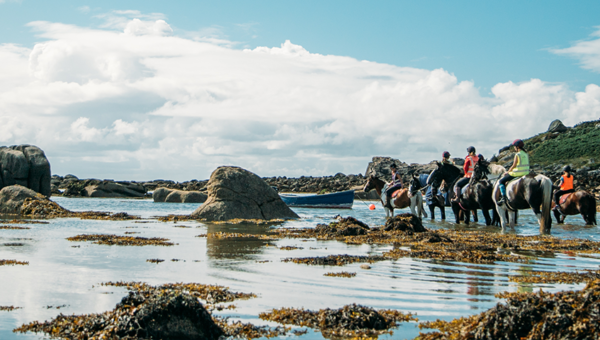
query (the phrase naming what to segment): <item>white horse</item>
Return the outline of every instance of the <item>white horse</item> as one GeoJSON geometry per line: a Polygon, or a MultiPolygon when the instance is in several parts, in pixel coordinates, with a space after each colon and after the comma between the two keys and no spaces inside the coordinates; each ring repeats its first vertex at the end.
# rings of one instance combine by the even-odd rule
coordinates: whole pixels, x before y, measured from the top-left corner
{"type": "MultiPolygon", "coordinates": [[[[411,195],[408,189],[401,189],[397,196],[391,199],[387,205],[382,202],[387,218],[394,216],[394,209],[402,209],[408,207],[410,207],[412,214],[419,217],[421,220],[422,216],[427,217],[425,210],[423,208],[423,195],[419,189],[414,195],[411,195]]],[[[382,197],[382,189],[386,183],[373,175],[370,175],[363,190],[366,192],[375,189],[379,196],[382,197]]]]}
{"type": "Polygon", "coordinates": [[[532,208],[538,220],[541,234],[549,234],[551,227],[551,214],[552,192],[553,188],[551,180],[547,177],[543,175],[528,175],[511,181],[506,186],[507,203],[498,205],[501,195],[499,188],[499,181],[495,184],[492,196],[501,220],[501,224],[504,232],[507,226],[514,228],[518,210],[522,210],[532,208]]]}

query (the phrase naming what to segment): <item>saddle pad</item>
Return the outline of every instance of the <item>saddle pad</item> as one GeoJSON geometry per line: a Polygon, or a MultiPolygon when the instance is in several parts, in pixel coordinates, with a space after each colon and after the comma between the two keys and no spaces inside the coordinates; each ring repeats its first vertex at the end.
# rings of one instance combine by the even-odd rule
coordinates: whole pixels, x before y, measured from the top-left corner
{"type": "Polygon", "coordinates": [[[394,198],[398,196],[400,192],[401,191],[404,189],[399,189],[393,192],[391,197],[394,198]]]}
{"type": "Polygon", "coordinates": [[[561,195],[559,201],[559,205],[561,205],[565,203],[568,198],[571,194],[572,193],[568,193],[568,194],[561,195]]]}

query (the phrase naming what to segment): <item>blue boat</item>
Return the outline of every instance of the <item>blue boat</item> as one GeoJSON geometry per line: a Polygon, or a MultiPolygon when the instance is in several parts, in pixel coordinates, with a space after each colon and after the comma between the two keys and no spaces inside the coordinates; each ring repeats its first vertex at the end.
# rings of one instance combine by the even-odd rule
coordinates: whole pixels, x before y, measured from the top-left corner
{"type": "Polygon", "coordinates": [[[348,190],[346,191],[317,195],[304,195],[284,194],[280,194],[281,199],[290,207],[315,208],[326,208],[347,209],[351,209],[354,201],[354,190],[348,190]]]}

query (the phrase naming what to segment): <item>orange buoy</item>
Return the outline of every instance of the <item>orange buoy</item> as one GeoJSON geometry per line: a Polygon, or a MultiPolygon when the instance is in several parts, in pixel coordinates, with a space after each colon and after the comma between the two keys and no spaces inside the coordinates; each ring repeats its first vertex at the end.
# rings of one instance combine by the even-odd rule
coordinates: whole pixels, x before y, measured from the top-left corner
{"type": "Polygon", "coordinates": [[[369,206],[369,210],[375,210],[376,208],[374,204],[370,204],[369,206]]]}

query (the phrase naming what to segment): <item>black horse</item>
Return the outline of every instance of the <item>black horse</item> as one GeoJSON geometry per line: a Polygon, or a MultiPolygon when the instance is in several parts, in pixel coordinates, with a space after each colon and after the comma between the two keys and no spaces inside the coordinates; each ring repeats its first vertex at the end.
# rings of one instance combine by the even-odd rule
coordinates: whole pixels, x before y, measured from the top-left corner
{"type": "MultiPolygon", "coordinates": [[[[461,169],[451,164],[436,162],[437,166],[437,169],[434,169],[429,176],[427,184],[431,186],[432,190],[432,194],[434,197],[437,196],[437,191],[443,181],[445,181],[448,189],[448,193],[449,199],[453,199],[455,195],[453,189],[458,179],[462,178],[462,173],[461,169]]],[[[457,223],[459,223],[460,219],[463,217],[460,211],[454,211],[457,223]]],[[[473,215],[473,219],[476,223],[478,221],[476,209],[472,210],[473,215]]],[[[464,214],[464,218],[466,219],[468,214],[464,214]]]]}
{"type": "Polygon", "coordinates": [[[465,223],[469,225],[469,211],[481,209],[484,217],[486,225],[499,224],[500,220],[492,196],[494,185],[487,179],[487,175],[490,173],[488,167],[490,163],[481,157],[478,162],[474,167],[474,172],[464,193],[459,200],[452,202],[452,208],[456,217],[456,223],[460,222],[459,215],[464,214],[465,223]],[[490,216],[489,211],[491,208],[493,212],[493,220],[490,216]]]}

